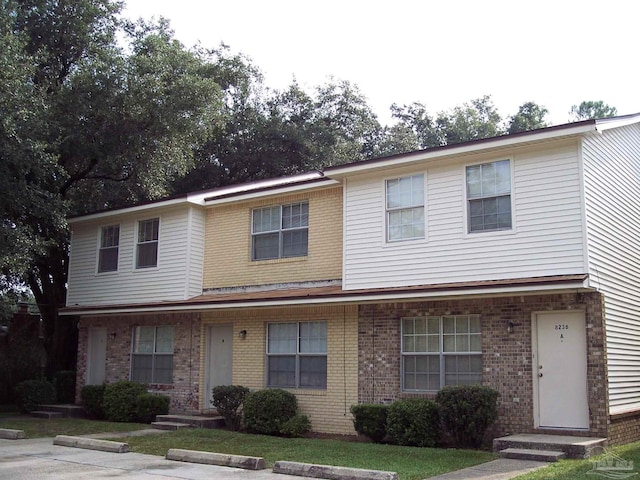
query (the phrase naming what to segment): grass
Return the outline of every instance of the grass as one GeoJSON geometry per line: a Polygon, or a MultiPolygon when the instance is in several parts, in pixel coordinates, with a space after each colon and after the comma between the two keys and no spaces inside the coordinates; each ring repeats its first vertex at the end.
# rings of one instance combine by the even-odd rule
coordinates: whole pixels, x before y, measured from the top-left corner
{"type": "Polygon", "coordinates": [[[605,455],[593,459],[577,460],[564,460],[551,464],[547,467],[528,474],[517,477],[518,480],[583,480],[589,478],[595,479],[618,478],[627,478],[622,476],[612,476],[612,473],[599,469],[595,461],[602,458],[607,455],[614,455],[628,462],[633,462],[631,471],[622,471],[614,472],[614,474],[623,475],[627,473],[633,474],[628,478],[635,478],[640,468],[640,442],[637,442],[625,445],[608,449],[605,455]]]}
{"type": "Polygon", "coordinates": [[[134,423],[118,423],[72,418],[44,419],[20,415],[15,412],[3,412],[0,416],[0,428],[24,430],[27,438],[53,437],[59,434],[64,435],[80,435],[96,433],[115,432],[126,432],[148,428],[149,425],[134,423]]]}
{"type": "MultiPolygon", "coordinates": [[[[137,437],[126,437],[117,439],[128,443],[133,452],[164,456],[169,448],[174,448],[263,457],[269,466],[281,460],[391,471],[397,472],[401,480],[418,480],[486,462],[496,458],[494,454],[484,451],[406,447],[340,440],[312,438],[298,438],[292,439],[209,429],[185,429],[166,433],[137,437]]],[[[23,429],[29,438],[42,437],[52,437],[59,434],[74,435],[98,433],[130,431],[148,428],[147,424],[119,423],[67,418],[63,419],[42,419],[18,415],[13,412],[0,415],[0,428],[23,429]]]]}

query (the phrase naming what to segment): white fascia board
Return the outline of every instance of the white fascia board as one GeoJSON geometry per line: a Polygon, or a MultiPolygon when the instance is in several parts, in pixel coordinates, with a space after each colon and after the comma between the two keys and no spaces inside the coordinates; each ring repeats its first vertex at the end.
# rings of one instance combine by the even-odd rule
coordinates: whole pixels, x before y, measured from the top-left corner
{"type": "Polygon", "coordinates": [[[528,286],[463,289],[461,290],[443,291],[404,292],[381,294],[330,296],[314,298],[305,297],[286,299],[268,299],[256,301],[230,302],[224,302],[209,304],[157,305],[146,307],[129,307],[125,305],[120,308],[92,308],[85,310],[77,310],[70,312],[59,312],[63,316],[86,315],[159,313],[163,312],[208,311],[212,310],[254,308],[281,306],[320,305],[333,304],[356,304],[367,303],[422,300],[426,299],[455,300],[465,296],[474,297],[501,297],[515,295],[525,296],[548,292],[559,293],[594,290],[588,287],[586,280],[554,285],[536,285],[528,286]]]}
{"type": "Polygon", "coordinates": [[[266,190],[248,192],[243,194],[234,195],[222,198],[212,198],[209,196],[204,205],[209,206],[233,203],[252,199],[298,192],[304,190],[309,190],[331,186],[340,185],[341,182],[331,179],[326,179],[325,181],[317,183],[306,183],[284,186],[280,188],[270,188],[266,190]]]}
{"type": "Polygon", "coordinates": [[[132,213],[142,212],[154,209],[169,207],[183,204],[186,205],[191,204],[200,205],[204,205],[203,199],[199,201],[197,197],[186,197],[164,200],[137,205],[130,207],[123,208],[94,213],[66,219],[69,224],[73,224],[82,222],[98,220],[111,217],[125,215],[132,213]]]}
{"type": "Polygon", "coordinates": [[[331,178],[340,178],[348,175],[393,167],[406,166],[416,163],[448,157],[483,152],[501,148],[528,144],[562,138],[581,135],[596,132],[595,124],[582,124],[558,129],[551,128],[535,133],[504,135],[491,140],[480,140],[457,146],[434,148],[401,155],[397,155],[384,159],[368,161],[366,160],[358,163],[348,164],[341,167],[329,167],[325,172],[325,176],[331,178]]]}
{"type": "Polygon", "coordinates": [[[615,128],[618,128],[638,123],[640,123],[640,113],[618,117],[600,119],[596,120],[596,127],[597,131],[603,131],[615,128]]]}

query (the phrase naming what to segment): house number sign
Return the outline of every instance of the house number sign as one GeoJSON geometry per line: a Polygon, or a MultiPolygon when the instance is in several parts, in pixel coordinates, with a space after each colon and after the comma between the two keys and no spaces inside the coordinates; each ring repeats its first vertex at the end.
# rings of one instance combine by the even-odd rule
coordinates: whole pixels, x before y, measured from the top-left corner
{"type": "Polygon", "coordinates": [[[555,330],[558,331],[560,331],[560,340],[562,344],[564,341],[564,333],[561,332],[563,331],[565,331],[569,329],[569,326],[566,324],[556,324],[555,326],[555,330]]]}

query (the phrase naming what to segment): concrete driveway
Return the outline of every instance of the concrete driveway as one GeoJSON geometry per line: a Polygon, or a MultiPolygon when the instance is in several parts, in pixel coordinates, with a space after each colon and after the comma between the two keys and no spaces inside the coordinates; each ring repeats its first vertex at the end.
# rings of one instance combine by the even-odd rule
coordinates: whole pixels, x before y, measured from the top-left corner
{"type": "Polygon", "coordinates": [[[280,474],[275,474],[270,470],[251,471],[247,470],[166,460],[158,456],[134,453],[113,453],[52,445],[52,438],[8,440],[0,439],[0,480],[63,480],[110,479],[162,480],[175,479],[200,480],[244,479],[251,480],[290,480],[297,477],[280,474]]]}

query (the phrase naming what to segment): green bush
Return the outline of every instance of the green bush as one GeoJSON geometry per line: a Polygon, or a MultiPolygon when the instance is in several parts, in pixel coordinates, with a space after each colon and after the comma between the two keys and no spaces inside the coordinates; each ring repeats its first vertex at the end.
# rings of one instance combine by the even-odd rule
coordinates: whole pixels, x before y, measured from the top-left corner
{"type": "Polygon", "coordinates": [[[354,429],[360,434],[366,436],[376,443],[382,442],[386,435],[386,425],[387,421],[388,405],[376,404],[359,404],[351,406],[350,410],[353,417],[354,429]]]}
{"type": "Polygon", "coordinates": [[[82,406],[89,417],[94,419],[101,420],[105,418],[105,415],[103,405],[105,389],[106,385],[102,384],[100,385],[86,385],[82,388],[80,393],[82,406]]]}
{"type": "Polygon", "coordinates": [[[438,407],[435,401],[426,399],[406,399],[396,401],[389,406],[387,417],[387,431],[391,440],[395,443],[405,446],[430,447],[435,447],[439,442],[441,434],[438,407]]]}
{"type": "Polygon", "coordinates": [[[150,423],[155,421],[157,415],[165,415],[169,413],[170,398],[167,396],[149,393],[143,393],[136,398],[136,421],[140,423],[150,423]]]}
{"type": "Polygon", "coordinates": [[[55,385],[57,397],[57,402],[65,404],[71,404],[75,403],[75,391],[76,371],[63,370],[55,373],[53,384],[55,385]]]}
{"type": "Polygon", "coordinates": [[[280,433],[285,436],[290,437],[302,437],[311,430],[311,423],[307,415],[300,414],[296,414],[291,418],[283,423],[280,429],[280,433]]]}
{"type": "Polygon", "coordinates": [[[212,398],[211,402],[221,416],[224,417],[226,426],[234,430],[239,430],[241,425],[241,415],[239,410],[250,391],[247,387],[232,385],[215,386],[212,391],[212,398]]]}
{"type": "Polygon", "coordinates": [[[446,432],[459,448],[477,448],[481,446],[485,431],[497,418],[497,401],[499,393],[491,388],[478,385],[472,386],[454,386],[446,387],[438,392],[436,400],[439,405],[442,424],[446,432]]]}
{"type": "Polygon", "coordinates": [[[15,402],[21,413],[28,413],[36,409],[38,405],[55,403],[56,399],[56,392],[53,384],[45,380],[26,380],[15,386],[15,402]]]}
{"type": "Polygon", "coordinates": [[[250,393],[246,396],[243,409],[245,426],[251,431],[264,434],[273,435],[277,435],[281,433],[282,425],[296,415],[297,411],[297,398],[291,393],[281,389],[266,389],[250,393]]]}
{"type": "Polygon", "coordinates": [[[145,385],[136,382],[128,381],[121,381],[115,383],[106,385],[104,393],[104,397],[103,406],[106,419],[110,421],[119,422],[135,422],[137,415],[136,409],[137,401],[137,397],[147,392],[145,385]]]}

